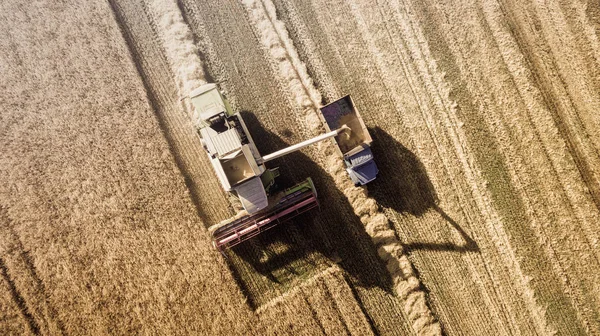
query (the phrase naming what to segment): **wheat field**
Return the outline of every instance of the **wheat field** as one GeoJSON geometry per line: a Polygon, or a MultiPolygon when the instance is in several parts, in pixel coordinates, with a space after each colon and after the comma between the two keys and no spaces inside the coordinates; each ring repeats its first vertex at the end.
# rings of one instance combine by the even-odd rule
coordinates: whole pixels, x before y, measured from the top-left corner
{"type": "Polygon", "coordinates": [[[592,1],[437,0],[95,0],[80,2],[15,0],[0,2],[0,334],[81,335],[124,334],[185,335],[600,335],[600,4],[592,1]],[[380,172],[377,180],[364,187],[354,187],[329,141],[273,161],[281,170],[280,185],[287,186],[311,176],[319,193],[320,208],[227,251],[225,258],[212,247],[207,227],[235,214],[240,204],[222,190],[193,126],[194,112],[186,95],[199,85],[216,82],[236,112],[241,113],[263,155],[324,132],[317,108],[350,93],[374,140],[373,150],[380,172]]]}

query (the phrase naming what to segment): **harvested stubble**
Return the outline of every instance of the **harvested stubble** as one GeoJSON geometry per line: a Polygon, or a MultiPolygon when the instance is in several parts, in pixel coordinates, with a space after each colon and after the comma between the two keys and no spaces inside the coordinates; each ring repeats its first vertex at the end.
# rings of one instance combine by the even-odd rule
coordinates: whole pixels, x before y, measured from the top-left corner
{"type": "Polygon", "coordinates": [[[343,270],[334,265],[311,278],[262,307],[257,311],[263,323],[269,327],[271,333],[287,332],[291,334],[297,334],[299,330],[308,334],[313,334],[318,330],[327,335],[374,335],[373,330],[353,295],[352,291],[343,275],[343,270]]]}

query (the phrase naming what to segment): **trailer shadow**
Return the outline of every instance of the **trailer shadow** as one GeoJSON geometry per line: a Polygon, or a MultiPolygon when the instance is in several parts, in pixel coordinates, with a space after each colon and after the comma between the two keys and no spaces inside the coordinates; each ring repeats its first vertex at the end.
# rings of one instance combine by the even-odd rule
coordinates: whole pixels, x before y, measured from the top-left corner
{"type": "MultiPolygon", "coordinates": [[[[377,286],[385,290],[391,290],[392,281],[362,225],[345,196],[335,186],[333,179],[309,157],[301,152],[296,152],[269,162],[268,167],[280,167],[280,175],[276,183],[283,188],[291,186],[311,176],[317,189],[320,204],[319,210],[312,210],[294,219],[231,249],[229,253],[234,254],[274,284],[282,285],[308,275],[310,269],[322,270],[335,263],[347,272],[352,282],[367,287],[377,286]],[[318,260],[326,260],[325,264],[318,260]]],[[[252,136],[260,153],[267,154],[293,144],[289,139],[292,133],[283,130],[280,136],[265,129],[253,113],[242,111],[242,116],[248,128],[252,130],[252,136]]],[[[245,282],[242,273],[235,276],[245,282]]],[[[242,272],[233,267],[233,273],[242,272]]]]}
{"type": "Polygon", "coordinates": [[[477,244],[461,227],[458,223],[454,220],[438,205],[439,201],[437,194],[427,174],[424,165],[418,160],[417,156],[381,128],[377,127],[368,129],[374,140],[372,148],[376,162],[380,171],[378,179],[368,185],[369,195],[375,198],[381,206],[392,209],[399,213],[407,213],[420,217],[428,211],[433,210],[440,214],[447,224],[454,230],[458,232],[464,241],[461,245],[451,242],[446,243],[414,242],[405,243],[404,247],[408,251],[423,250],[436,251],[471,252],[478,252],[479,248],[477,244]]]}

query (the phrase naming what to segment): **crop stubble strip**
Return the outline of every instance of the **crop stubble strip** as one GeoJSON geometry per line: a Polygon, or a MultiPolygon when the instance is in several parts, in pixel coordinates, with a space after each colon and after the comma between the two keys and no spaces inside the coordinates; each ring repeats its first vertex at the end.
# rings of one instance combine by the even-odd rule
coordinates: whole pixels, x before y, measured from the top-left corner
{"type": "MultiPolygon", "coordinates": [[[[503,127],[497,127],[500,126],[505,126],[501,123],[496,123],[496,130],[504,130],[505,134],[506,134],[507,140],[500,140],[501,144],[505,146],[514,143],[522,143],[522,141],[516,140],[514,139],[514,132],[511,136],[510,128],[507,129],[503,127]]],[[[509,123],[512,127],[511,128],[516,128],[522,130],[519,132],[528,131],[521,128],[522,123],[514,123],[513,119],[508,119],[509,123]]],[[[522,189],[523,194],[526,194],[528,192],[525,190],[536,190],[537,186],[530,185],[527,189],[522,189]]],[[[514,157],[508,160],[510,166],[511,163],[515,161],[517,162],[521,161],[519,157],[514,157]]],[[[567,275],[564,271],[560,271],[563,275],[566,282],[568,282],[567,275]]],[[[538,214],[543,214],[548,213],[549,209],[538,212],[538,214]]],[[[509,108],[511,111],[518,109],[518,107],[512,106],[509,108]]],[[[508,155],[512,155],[515,150],[510,150],[508,155]]],[[[549,253],[554,256],[557,254],[553,251],[549,253]]],[[[530,177],[523,173],[522,177],[530,177]]],[[[538,207],[543,206],[538,203],[538,205],[533,207],[538,207]]],[[[525,165],[525,162],[521,162],[520,165],[525,165]]],[[[542,220],[541,223],[548,221],[546,220],[542,220]]],[[[535,198],[530,200],[535,201],[536,195],[535,198]]],[[[536,154],[540,152],[539,149],[536,153],[536,154]]],[[[557,259],[552,258],[553,261],[557,259]]],[[[559,265],[558,267],[562,269],[559,265]]]]}
{"type": "Polygon", "coordinates": [[[540,26],[539,18],[527,14],[530,10],[530,6],[519,2],[501,1],[500,5],[515,38],[528,63],[533,69],[532,76],[552,114],[556,125],[564,139],[587,186],[594,200],[596,207],[600,208],[600,155],[594,141],[589,137],[595,133],[586,129],[586,123],[580,118],[578,110],[582,104],[570,94],[565,78],[558,65],[559,60],[555,58],[542,31],[530,28],[540,26]]]}
{"type": "MultiPolygon", "coordinates": [[[[411,9],[404,3],[400,10],[398,3],[394,3],[394,12],[403,14],[397,21],[403,29],[402,36],[406,36],[406,42],[399,49],[408,49],[416,61],[412,62],[421,68],[416,70],[427,75],[423,76],[414,76],[417,83],[419,78],[432,81],[426,84],[426,90],[432,92],[434,106],[423,104],[427,108],[420,112],[428,114],[444,111],[441,115],[428,121],[431,117],[424,116],[427,127],[425,131],[430,133],[433,139],[438,138],[439,144],[434,140],[439,153],[439,146],[454,146],[454,150],[450,152],[445,151],[441,158],[448,173],[452,177],[450,181],[459,198],[459,204],[475,238],[479,243],[480,253],[484,253],[490,244],[488,236],[494,237],[494,233],[488,234],[478,232],[477,227],[472,227],[472,223],[481,221],[487,224],[497,219],[495,215],[483,201],[483,197],[478,189],[482,185],[473,180],[472,158],[467,149],[457,136],[460,131],[461,122],[456,119],[455,103],[448,99],[448,89],[443,81],[443,77],[436,69],[436,64],[425,61],[431,59],[423,43],[410,43],[410,41],[424,41],[423,36],[418,33],[418,28],[414,26],[413,21],[408,13],[411,9]],[[462,174],[452,173],[452,164],[454,160],[461,162],[463,167],[462,172],[466,172],[466,177],[473,189],[473,196],[477,205],[472,205],[469,198],[464,199],[465,189],[469,189],[462,180],[462,174]],[[436,126],[435,120],[443,120],[447,131],[436,126]],[[452,144],[445,144],[443,140],[450,136],[452,144]],[[481,215],[475,210],[478,206],[481,211],[481,215]],[[453,157],[452,152],[457,156],[453,157]]],[[[505,302],[497,302],[498,298],[505,299],[510,296],[504,296],[497,292],[503,289],[495,278],[505,273],[494,270],[491,262],[494,256],[488,256],[491,260],[487,260],[483,265],[485,269],[477,271],[481,267],[477,256],[465,256],[465,261],[474,277],[475,282],[479,284],[492,311],[503,312],[496,321],[502,321],[512,316],[510,309],[505,302]],[[490,289],[489,284],[489,278],[493,282],[490,289]],[[478,272],[484,272],[478,276],[478,272]],[[496,304],[501,306],[496,308],[496,304]]],[[[402,62],[406,74],[411,74],[409,63],[402,62]]],[[[401,58],[408,59],[402,54],[408,51],[400,52],[401,58]]],[[[493,243],[499,244],[497,240],[492,238],[493,243]]],[[[438,192],[442,191],[446,188],[441,188],[438,192]]],[[[405,40],[399,37],[398,41],[405,40]]],[[[514,325],[514,320],[509,326],[514,325]]],[[[449,200],[453,200],[452,196],[449,200]]]]}
{"type": "MultiPolygon", "coordinates": [[[[514,113],[508,113],[513,115],[512,118],[490,121],[491,114],[485,114],[486,121],[490,122],[499,140],[498,144],[507,158],[508,171],[515,187],[520,193],[533,227],[539,241],[548,254],[557,273],[561,275],[565,284],[564,288],[569,294],[571,287],[567,274],[557,258],[557,252],[552,244],[553,236],[548,237],[540,231],[542,227],[549,228],[542,223],[548,223],[553,221],[552,211],[543,203],[539,203],[541,193],[537,187],[546,188],[548,176],[540,183],[533,182],[531,171],[540,170],[540,164],[527,168],[524,157],[530,158],[535,156],[541,151],[523,147],[518,145],[524,142],[534,146],[538,143],[526,141],[535,138],[530,136],[520,140],[514,138],[524,132],[532,133],[530,128],[522,128],[522,122],[516,123],[514,113]],[[528,153],[518,155],[516,153],[528,153]],[[504,125],[508,124],[510,128],[504,125]]],[[[491,112],[493,106],[498,106],[497,98],[504,99],[502,105],[506,106],[506,112],[519,111],[519,107],[511,100],[503,97],[506,93],[490,82],[490,84],[481,84],[482,87],[490,87],[487,91],[481,93],[481,97],[487,99],[484,103],[491,112]],[[497,92],[494,97],[488,97],[492,91],[497,92]]],[[[469,52],[454,48],[453,52],[462,56],[455,58],[459,61],[468,60],[470,67],[477,66],[485,69],[487,65],[493,67],[498,61],[489,61],[495,57],[490,57],[483,66],[476,63],[480,60],[471,56],[469,57],[460,54],[469,52]]],[[[475,90],[470,85],[478,82],[483,83],[487,81],[481,78],[484,71],[472,73],[459,62],[458,64],[471,79],[467,83],[470,89],[475,90]]],[[[494,76],[500,76],[504,79],[492,83],[506,83],[507,78],[504,72],[495,72],[494,76]]],[[[450,47],[457,47],[470,45],[466,42],[459,40],[451,44],[450,47]]],[[[490,50],[489,46],[485,47],[481,46],[476,50],[490,50]]],[[[475,31],[477,26],[472,25],[467,31],[475,31]]],[[[489,39],[480,39],[480,43],[489,43],[489,39]]],[[[447,18],[439,22],[453,22],[447,18]]],[[[503,69],[503,65],[497,65],[495,69],[503,69]]],[[[454,12],[447,10],[445,16],[454,12]]],[[[534,176],[545,176],[541,172],[534,176]]],[[[449,34],[448,38],[452,41],[453,37],[449,34]]],[[[541,153],[546,152],[542,149],[541,153]]],[[[453,32],[450,28],[448,31],[453,32]]]]}
{"type": "MultiPolygon", "coordinates": [[[[510,265],[511,271],[506,272],[510,275],[516,274],[510,280],[518,288],[513,288],[502,284],[505,280],[502,275],[505,272],[488,265],[491,278],[499,282],[493,286],[500,286],[496,295],[503,300],[512,300],[515,294],[513,291],[518,290],[517,295],[521,295],[527,303],[527,308],[534,319],[537,332],[542,333],[550,333],[554,332],[548,325],[544,315],[544,310],[536,302],[531,289],[527,284],[527,277],[523,274],[502,224],[490,201],[490,196],[473,155],[469,149],[461,122],[457,115],[456,103],[450,100],[448,86],[444,81],[444,76],[439,74],[435,62],[427,47],[426,40],[415,21],[414,15],[409,3],[402,1],[402,7],[398,1],[391,1],[393,8],[392,12],[401,15],[396,21],[404,28],[404,36],[408,36],[408,40],[423,41],[419,44],[406,44],[412,48],[412,56],[417,60],[416,64],[421,66],[420,72],[429,75],[416,77],[425,80],[431,79],[433,81],[427,84],[428,89],[434,92],[435,98],[443,101],[443,103],[436,103],[436,109],[422,111],[427,112],[443,111],[442,115],[432,120],[444,120],[447,132],[451,139],[456,153],[462,164],[462,172],[466,173],[466,178],[472,190],[476,205],[483,216],[482,220],[486,223],[488,234],[479,234],[480,240],[489,237],[504,260],[498,262],[502,265],[510,265]]],[[[516,327],[531,324],[531,321],[524,321],[519,325],[513,319],[512,323],[516,327]]],[[[460,204],[469,205],[468,199],[463,199],[460,204]]],[[[513,303],[514,309],[519,310],[519,303],[513,303]]],[[[479,218],[476,210],[470,217],[479,218]]],[[[509,303],[505,302],[501,305],[510,309],[509,303]]],[[[508,318],[515,316],[509,311],[508,318]]],[[[466,193],[460,191],[459,196],[466,193]]],[[[459,183],[455,188],[461,188],[459,183]]],[[[470,206],[463,210],[468,211],[470,206]]]]}
{"type": "MultiPolygon", "coordinates": [[[[597,209],[584,187],[571,156],[559,153],[568,153],[566,146],[560,137],[551,117],[540,103],[540,97],[536,96],[537,90],[533,89],[522,81],[529,77],[521,75],[528,72],[522,64],[521,54],[513,54],[511,50],[518,50],[509,35],[500,35],[500,27],[495,26],[496,21],[489,19],[494,16],[493,10],[498,11],[498,7],[493,3],[485,7],[484,13],[491,30],[494,34],[505,63],[519,93],[520,99],[528,102],[525,117],[520,125],[531,124],[533,138],[539,140],[541,146],[540,150],[548,161],[548,173],[555,176],[544,180],[554,191],[558,190],[563,191],[558,195],[549,197],[553,202],[554,212],[560,214],[562,223],[571,226],[577,232],[563,233],[559,232],[556,236],[562,238],[559,247],[566,246],[568,254],[578,251],[577,257],[586,259],[586,267],[582,269],[567,258],[563,257],[564,263],[568,268],[573,277],[585,287],[577,289],[578,295],[583,295],[593,288],[594,281],[590,271],[598,268],[598,252],[595,246],[598,242],[597,235],[592,228],[598,221],[597,209]],[[587,244],[591,246],[591,254],[577,247],[587,244]],[[583,228],[585,234],[581,235],[576,228],[583,228]],[[569,207],[564,207],[565,202],[569,207]]],[[[585,320],[592,321],[598,317],[585,306],[580,306],[581,311],[587,316],[585,320]]],[[[590,300],[587,302],[597,306],[597,302],[590,300]]],[[[589,327],[596,328],[592,323],[589,327]]]]}
{"type": "MultiPolygon", "coordinates": [[[[508,233],[523,270],[533,278],[525,277],[533,291],[527,294],[532,296],[531,300],[537,300],[544,306],[552,309],[546,309],[547,319],[562,331],[575,329],[566,327],[572,321],[577,320],[575,313],[562,289],[559,272],[555,274],[552,270],[554,266],[548,259],[553,252],[547,250],[547,238],[540,235],[537,228],[539,224],[530,219],[533,210],[527,200],[513,197],[528,192],[515,183],[510,174],[510,162],[506,162],[500,150],[498,141],[510,141],[497,134],[493,135],[486,126],[484,109],[489,109],[492,104],[485,102],[481,102],[472,95],[474,78],[480,82],[483,71],[470,72],[471,66],[462,67],[463,56],[469,66],[475,60],[472,55],[466,56],[456,53],[451,48],[462,42],[457,41],[449,32],[453,31],[447,14],[437,14],[445,11],[432,4],[415,3],[413,12],[421,22],[432,23],[424,26],[433,54],[447,72],[450,82],[457,83],[462,90],[454,89],[452,94],[461,106],[460,112],[465,121],[465,129],[468,141],[481,167],[484,178],[489,181],[488,187],[497,210],[502,218],[504,228],[508,233]],[[476,103],[480,105],[480,112],[475,107],[476,103]],[[539,244],[541,248],[530,248],[539,244]],[[486,143],[485,149],[479,145],[486,143]],[[522,225],[527,222],[531,225],[522,225]]],[[[469,28],[465,31],[472,31],[475,29],[469,28]]]]}
{"type": "MultiPolygon", "coordinates": [[[[538,134],[543,141],[549,144],[544,146],[548,155],[551,159],[556,176],[568,181],[561,183],[563,192],[569,201],[568,203],[577,220],[583,223],[598,223],[598,209],[593,209],[592,200],[589,196],[584,187],[580,186],[577,170],[571,167],[578,167],[577,153],[573,153],[569,145],[569,138],[565,139],[565,143],[562,143],[561,138],[557,135],[561,134],[559,127],[547,127],[541,122],[536,120],[541,119],[551,126],[550,120],[555,120],[548,117],[540,118],[541,113],[546,111],[543,107],[535,105],[536,112],[530,113],[531,122],[535,124],[540,130],[538,134]],[[565,159],[559,160],[551,158],[556,155],[555,153],[565,152],[572,153],[573,157],[564,154],[565,159]],[[551,143],[550,140],[557,139],[557,145],[551,143]],[[550,134],[550,139],[547,139],[547,134],[550,134]],[[567,183],[572,180],[575,183],[567,183]]],[[[597,230],[590,228],[589,224],[581,226],[586,233],[585,236],[593,250],[597,250],[598,238],[597,230]]],[[[520,88],[521,92],[532,92],[538,95],[531,97],[527,97],[526,93],[522,94],[524,99],[539,101],[539,92],[536,87],[526,87],[525,89],[520,88]]],[[[513,68],[510,70],[514,73],[518,71],[513,68]]],[[[598,253],[595,260],[599,259],[598,253]]],[[[585,175],[583,178],[585,184],[585,175]]]]}
{"type": "Polygon", "coordinates": [[[597,116],[597,112],[600,107],[600,79],[597,59],[599,54],[598,45],[594,41],[595,35],[584,25],[581,31],[572,26],[572,19],[564,9],[565,5],[561,5],[561,0],[540,0],[532,2],[536,15],[540,20],[541,31],[547,40],[551,53],[556,60],[556,64],[563,74],[563,78],[566,84],[566,88],[577,107],[577,117],[583,120],[587,135],[593,139],[597,150],[600,149],[600,120],[597,116]],[[586,36],[580,38],[578,32],[586,36]]]}
{"type": "MultiPolygon", "coordinates": [[[[415,275],[409,260],[403,253],[402,248],[393,230],[389,229],[389,221],[376,205],[374,200],[368,198],[364,190],[351,186],[340,161],[333,152],[330,144],[321,147],[327,154],[322,156],[326,169],[333,177],[353,206],[355,212],[360,218],[377,249],[380,256],[385,261],[394,281],[396,293],[407,302],[405,308],[414,328],[417,333],[441,333],[439,326],[426,304],[425,296],[415,275]]],[[[297,101],[305,111],[305,121],[312,133],[316,134],[322,131],[322,126],[318,118],[317,109],[321,100],[320,95],[306,72],[306,67],[301,63],[282,22],[277,20],[273,3],[266,1],[262,2],[250,0],[242,1],[247,7],[250,19],[254,22],[260,35],[259,39],[271,56],[279,62],[277,69],[283,78],[289,82],[289,91],[295,96],[297,101]]]]}

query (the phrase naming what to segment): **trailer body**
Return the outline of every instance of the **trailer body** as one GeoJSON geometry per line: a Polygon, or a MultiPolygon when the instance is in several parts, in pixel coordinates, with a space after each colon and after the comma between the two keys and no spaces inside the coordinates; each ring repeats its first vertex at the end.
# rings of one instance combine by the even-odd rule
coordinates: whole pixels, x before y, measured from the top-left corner
{"type": "Polygon", "coordinates": [[[320,108],[320,116],[328,132],[341,128],[345,125],[350,128],[350,131],[342,133],[332,139],[337,153],[344,161],[347,172],[356,186],[364,185],[374,180],[379,172],[370,147],[372,139],[365,124],[351,97],[347,95],[325,106],[320,108]]]}

